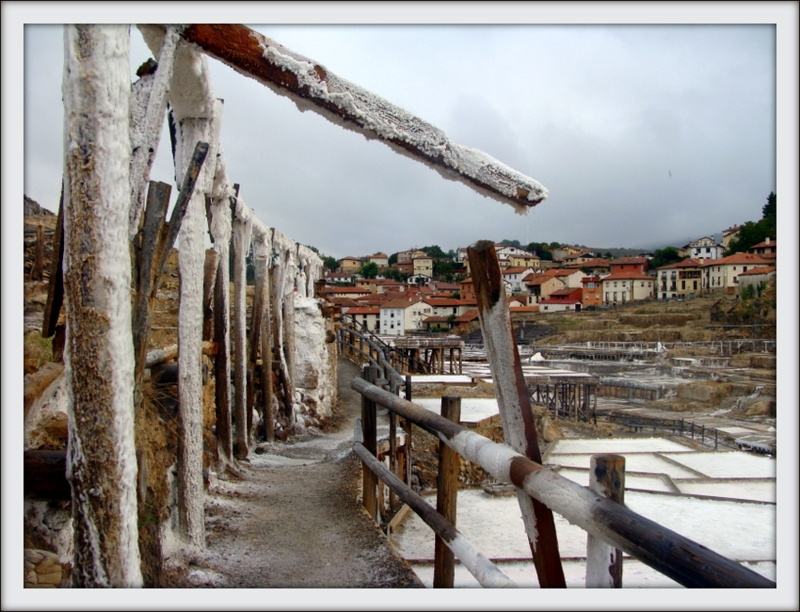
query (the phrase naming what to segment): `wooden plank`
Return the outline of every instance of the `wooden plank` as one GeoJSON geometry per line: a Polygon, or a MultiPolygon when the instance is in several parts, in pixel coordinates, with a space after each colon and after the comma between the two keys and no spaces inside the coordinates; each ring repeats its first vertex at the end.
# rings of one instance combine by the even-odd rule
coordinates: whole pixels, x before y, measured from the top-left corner
{"type": "MultiPolygon", "coordinates": [[[[438,452],[439,458],[439,464],[437,476],[437,512],[454,526],[456,527],[457,507],[459,454],[440,439],[438,452]]],[[[434,588],[453,588],[455,576],[455,558],[453,552],[438,534],[435,539],[434,570],[433,584],[434,588]]],[[[449,395],[441,397],[441,416],[456,423],[460,423],[461,405],[461,397],[449,395]]]]}
{"type": "MultiPolygon", "coordinates": [[[[162,182],[151,182],[148,192],[140,243],[134,281],[136,292],[134,300],[132,329],[135,360],[134,379],[136,387],[140,387],[144,373],[153,306],[158,284],[156,262],[160,261],[161,250],[164,246],[164,223],[171,193],[171,186],[162,182]]],[[[140,389],[137,389],[137,410],[141,399],[140,389]]]]}
{"type": "MultiPolygon", "coordinates": [[[[500,267],[493,241],[479,241],[468,248],[468,255],[474,283],[481,327],[494,382],[494,386],[506,441],[514,450],[541,464],[541,455],[538,445],[538,435],[533,418],[533,413],[514,335],[500,267]]],[[[566,588],[552,511],[538,500],[520,492],[518,497],[541,588],[566,588]]]]}
{"type": "Polygon", "coordinates": [[[285,95],[339,125],[344,125],[368,138],[382,141],[396,151],[436,169],[442,176],[465,184],[482,195],[513,206],[520,212],[528,210],[547,198],[547,190],[536,181],[508,167],[484,153],[454,143],[438,128],[360,87],[337,76],[316,62],[290,50],[246,26],[238,24],[192,24],[182,27],[181,36],[243,75],[253,78],[281,95],[285,95]]]}

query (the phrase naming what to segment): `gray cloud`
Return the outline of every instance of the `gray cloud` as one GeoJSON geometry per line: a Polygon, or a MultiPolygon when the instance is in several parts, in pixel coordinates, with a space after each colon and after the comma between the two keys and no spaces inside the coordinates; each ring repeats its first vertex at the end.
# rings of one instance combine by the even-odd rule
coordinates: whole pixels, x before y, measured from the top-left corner
{"type": "MultiPolygon", "coordinates": [[[[545,185],[550,196],[526,217],[441,176],[433,170],[323,119],[210,58],[215,95],[225,100],[222,137],[230,179],[241,184],[241,194],[264,222],[289,236],[337,257],[437,244],[448,251],[480,239],[566,242],[601,247],[654,248],[720,232],[731,225],[758,219],[769,191],[777,191],[775,147],[775,29],[769,25],[696,25],[590,26],[516,25],[251,26],[280,43],[441,128],[454,142],[479,149],[545,185]]],[[[62,32],[59,26],[25,26],[25,193],[49,208],[57,207],[60,169],[62,32]]],[[[173,181],[167,141],[162,141],[155,179],[173,181]]],[[[132,28],[132,70],[150,55],[132,28]]]]}

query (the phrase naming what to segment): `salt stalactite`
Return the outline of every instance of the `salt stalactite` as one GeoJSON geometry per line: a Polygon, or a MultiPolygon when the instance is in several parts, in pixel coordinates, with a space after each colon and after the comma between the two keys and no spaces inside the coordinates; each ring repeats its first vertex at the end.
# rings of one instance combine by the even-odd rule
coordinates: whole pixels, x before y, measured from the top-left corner
{"type": "MultiPolygon", "coordinates": [[[[202,366],[203,274],[205,255],[205,193],[211,194],[216,164],[209,163],[204,165],[183,220],[178,243],[180,276],[179,347],[180,447],[178,461],[178,528],[182,537],[190,544],[201,548],[205,546],[204,514],[202,404],[202,366]]],[[[209,160],[216,159],[217,143],[212,141],[215,100],[209,78],[206,58],[192,46],[180,43],[176,52],[173,73],[170,85],[170,100],[177,129],[175,159],[176,177],[183,177],[188,167],[196,142],[201,141],[210,143],[209,160]]],[[[163,40],[163,30],[143,28],[142,32],[152,51],[157,52],[163,40]]]]}
{"type": "Polygon", "coordinates": [[[172,74],[175,53],[179,37],[176,27],[168,27],[158,57],[158,65],[155,74],[145,74],[132,86],[131,117],[130,135],[132,149],[130,167],[131,199],[129,236],[133,238],[137,233],[141,215],[144,205],[151,168],[156,155],[166,112],[168,88],[172,74]]]}
{"type": "Polygon", "coordinates": [[[247,366],[248,356],[246,332],[246,309],[247,305],[246,286],[246,258],[250,248],[252,228],[252,216],[244,203],[239,198],[233,225],[234,273],[234,348],[235,370],[234,380],[236,433],[234,441],[234,455],[238,460],[247,457],[249,445],[247,391],[247,366]]]}
{"type": "Polygon", "coordinates": [[[64,135],[65,181],[64,204],[65,246],[63,267],[67,326],[65,368],[69,384],[69,433],[67,475],[71,483],[74,536],[73,586],[82,587],[140,587],[142,583],[138,543],[133,391],[134,368],[130,296],[131,276],[128,233],[130,204],[129,63],[129,26],[65,26],[63,97],[66,122],[64,135]]]}

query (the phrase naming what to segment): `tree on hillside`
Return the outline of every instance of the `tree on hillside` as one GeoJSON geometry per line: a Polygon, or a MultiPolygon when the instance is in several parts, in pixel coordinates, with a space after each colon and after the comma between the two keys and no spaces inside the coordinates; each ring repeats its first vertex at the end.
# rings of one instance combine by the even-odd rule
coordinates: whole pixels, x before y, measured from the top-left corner
{"type": "Polygon", "coordinates": [[[687,257],[680,256],[680,253],[676,247],[668,246],[662,249],[657,249],[654,253],[653,257],[650,261],[649,266],[652,269],[656,269],[660,267],[681,261],[687,257]]]}
{"type": "Polygon", "coordinates": [[[360,267],[359,273],[362,278],[366,278],[370,279],[375,278],[378,274],[379,270],[379,266],[374,262],[367,262],[360,267]]]}
{"type": "Polygon", "coordinates": [[[423,247],[420,250],[424,252],[429,256],[435,258],[440,258],[445,259],[449,256],[447,256],[438,245],[429,246],[423,247]]]}
{"type": "Polygon", "coordinates": [[[552,253],[549,248],[549,244],[545,243],[532,242],[528,244],[525,248],[527,251],[536,255],[543,260],[552,261],[553,257],[552,253]]]}
{"type": "Polygon", "coordinates": [[[392,266],[397,264],[398,257],[398,253],[394,253],[389,256],[388,261],[388,266],[392,266]]]}
{"type": "Polygon", "coordinates": [[[739,252],[745,252],[750,250],[753,246],[762,242],[767,238],[775,239],[777,230],[777,195],[772,191],[767,198],[767,202],[762,208],[762,218],[757,222],[749,221],[743,224],[740,228],[737,237],[731,241],[728,249],[725,253],[726,256],[739,252]]]}
{"type": "Polygon", "coordinates": [[[452,260],[437,259],[433,261],[433,273],[435,278],[448,282],[452,282],[454,275],[454,271],[456,267],[456,262],[452,260]]]}
{"type": "Polygon", "coordinates": [[[506,246],[510,246],[518,248],[523,248],[521,244],[518,240],[513,240],[505,239],[500,242],[500,244],[506,246]]]}

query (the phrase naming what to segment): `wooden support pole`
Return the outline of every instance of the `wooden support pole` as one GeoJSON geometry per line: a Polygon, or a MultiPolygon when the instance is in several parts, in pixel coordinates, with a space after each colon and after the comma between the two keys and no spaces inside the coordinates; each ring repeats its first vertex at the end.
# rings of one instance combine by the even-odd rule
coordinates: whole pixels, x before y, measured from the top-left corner
{"type": "Polygon", "coordinates": [[[72,490],[72,519],[74,554],[73,587],[141,587],[142,579],[138,542],[136,461],[134,433],[134,366],[131,321],[131,273],[128,228],[129,197],[129,37],[128,25],[64,25],[64,153],[65,175],[64,202],[64,283],[67,331],[65,370],[69,386],[68,476],[72,490]]]}
{"type": "MultiPolygon", "coordinates": [[[[479,241],[467,249],[474,282],[481,328],[493,377],[496,395],[506,441],[513,449],[536,462],[541,464],[541,455],[538,444],[538,437],[518,351],[511,326],[509,310],[497,254],[492,241],[479,241]]],[[[518,497],[541,588],[562,588],[566,586],[552,511],[543,503],[520,491],[518,497]]]]}
{"type": "MultiPolygon", "coordinates": [[[[363,445],[372,456],[377,456],[377,408],[375,402],[362,395],[361,416],[363,445]]],[[[377,500],[376,496],[377,480],[373,472],[362,465],[362,504],[373,519],[377,522],[378,518],[377,500]]],[[[362,373],[362,377],[373,384],[377,376],[377,372],[375,366],[365,366],[362,373]]]]}
{"type": "Polygon", "coordinates": [[[203,341],[211,341],[214,337],[214,321],[213,314],[214,294],[217,268],[219,264],[219,255],[217,251],[213,249],[207,249],[205,256],[203,286],[203,341]]]}
{"type": "Polygon", "coordinates": [[[251,221],[244,221],[234,218],[233,229],[233,261],[234,275],[233,322],[234,344],[234,411],[236,423],[234,441],[234,456],[237,460],[246,458],[249,452],[250,440],[248,428],[248,414],[252,408],[247,403],[247,381],[248,357],[246,331],[246,257],[250,247],[252,226],[251,221]]]}
{"type": "Polygon", "coordinates": [[[42,225],[38,225],[34,259],[29,272],[28,280],[33,281],[41,281],[43,276],[44,245],[44,229],[42,225]]]}
{"type": "MultiPolygon", "coordinates": [[[[457,509],[459,454],[440,440],[439,445],[439,464],[437,476],[437,512],[456,527],[457,509]]],[[[455,556],[438,534],[435,539],[434,571],[433,584],[434,588],[453,588],[455,575],[455,556]]],[[[441,397],[441,415],[446,418],[456,423],[460,423],[461,406],[461,397],[449,395],[441,397]]]]}
{"type": "Polygon", "coordinates": [[[52,258],[49,278],[47,299],[43,317],[42,336],[46,338],[52,337],[55,333],[64,297],[63,275],[64,245],[63,238],[64,216],[64,190],[62,181],[62,187],[52,248],[52,258]]]}
{"type": "MultiPolygon", "coordinates": [[[[587,537],[587,555],[586,588],[622,588],[622,551],[608,544],[588,532],[587,537]]],[[[591,457],[590,470],[590,480],[589,489],[610,500],[624,505],[625,472],[625,457],[618,455],[597,455],[591,457]]]]}
{"type": "MultiPolygon", "coordinates": [[[[222,256],[217,267],[214,289],[214,306],[213,310],[214,326],[214,340],[220,348],[214,360],[216,420],[216,437],[220,462],[226,465],[233,462],[233,447],[230,386],[231,382],[230,372],[229,333],[229,269],[227,263],[227,257],[222,256]]],[[[224,249],[221,254],[227,255],[228,251],[224,249]]]]}

